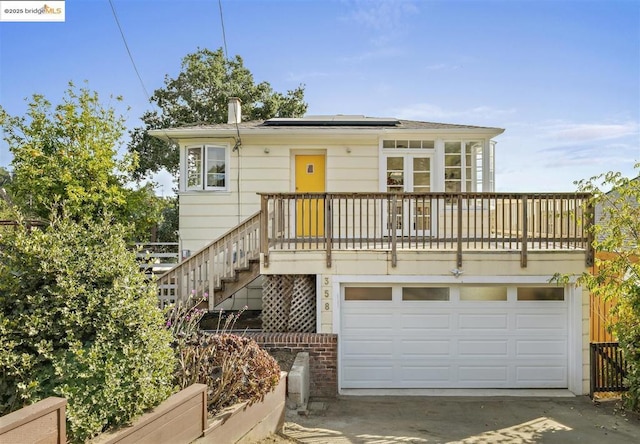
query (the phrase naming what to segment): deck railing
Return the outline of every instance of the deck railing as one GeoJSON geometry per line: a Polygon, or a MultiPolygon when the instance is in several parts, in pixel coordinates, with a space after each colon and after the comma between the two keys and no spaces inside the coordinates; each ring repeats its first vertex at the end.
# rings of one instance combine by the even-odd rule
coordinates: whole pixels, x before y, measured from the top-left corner
{"type": "Polygon", "coordinates": [[[141,269],[148,275],[160,275],[174,267],[178,263],[180,258],[179,247],[179,243],[175,242],[150,242],[146,243],[138,243],[135,245],[136,249],[136,253],[141,269]]]}
{"type": "Polygon", "coordinates": [[[250,261],[259,260],[260,248],[259,236],[260,222],[260,213],[256,213],[248,219],[213,242],[184,260],[175,267],[158,278],[160,306],[193,296],[201,297],[207,292],[209,297],[209,310],[222,301],[216,293],[225,279],[234,279],[239,270],[249,268],[250,261]]]}
{"type": "Polygon", "coordinates": [[[594,222],[593,208],[588,205],[590,195],[582,193],[420,193],[263,193],[261,197],[261,212],[266,215],[261,226],[261,249],[265,256],[264,266],[268,266],[269,250],[326,250],[327,266],[331,266],[331,252],[337,250],[378,249],[391,251],[392,266],[397,264],[397,250],[435,249],[456,251],[458,266],[462,266],[462,252],[466,250],[519,250],[521,254],[521,266],[526,267],[528,250],[584,250],[588,266],[593,262],[592,241],[589,228],[594,222]]]}

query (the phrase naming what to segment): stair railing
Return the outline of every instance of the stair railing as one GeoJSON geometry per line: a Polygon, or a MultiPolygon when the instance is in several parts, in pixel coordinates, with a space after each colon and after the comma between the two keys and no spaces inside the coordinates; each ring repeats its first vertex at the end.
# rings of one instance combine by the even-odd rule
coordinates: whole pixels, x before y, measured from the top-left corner
{"type": "Polygon", "coordinates": [[[235,280],[237,273],[250,267],[250,262],[259,260],[260,248],[260,212],[257,212],[246,220],[203,248],[181,262],[175,267],[159,277],[157,281],[159,292],[159,303],[162,308],[167,304],[179,302],[185,302],[190,298],[197,299],[208,295],[210,310],[222,301],[221,297],[216,295],[223,287],[225,279],[235,280]]]}

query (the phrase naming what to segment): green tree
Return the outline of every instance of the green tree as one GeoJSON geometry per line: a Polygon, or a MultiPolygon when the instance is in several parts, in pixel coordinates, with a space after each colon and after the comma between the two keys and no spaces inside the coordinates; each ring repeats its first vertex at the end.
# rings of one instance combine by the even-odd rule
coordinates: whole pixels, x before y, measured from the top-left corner
{"type": "Polygon", "coordinates": [[[10,196],[7,191],[7,187],[11,184],[12,178],[11,174],[5,167],[0,167],[0,220],[11,220],[15,218],[15,213],[14,215],[12,211],[13,207],[10,196]]]}
{"type": "Polygon", "coordinates": [[[74,221],[68,218],[54,220],[46,228],[29,230],[22,225],[0,234],[0,416],[49,396],[59,396],[68,399],[67,426],[71,442],[81,442],[106,429],[125,423],[167,398],[173,390],[173,374],[176,362],[171,346],[172,336],[164,327],[164,315],[157,306],[156,288],[147,283],[134,254],[123,239],[126,232],[123,226],[104,220],[74,221]]]}
{"type": "Polygon", "coordinates": [[[624,178],[620,173],[610,172],[578,183],[579,191],[593,193],[591,203],[597,210],[598,219],[593,229],[595,251],[602,254],[596,255],[596,265],[591,273],[586,273],[579,279],[595,296],[614,303],[610,321],[612,331],[618,339],[624,355],[629,365],[628,381],[630,389],[625,395],[626,405],[633,410],[640,410],[640,245],[640,163],[634,165],[639,174],[635,179],[624,178]]]}
{"type": "Polygon", "coordinates": [[[130,152],[138,154],[140,162],[134,173],[134,178],[140,178],[164,168],[175,176],[178,172],[179,155],[176,144],[167,143],[148,135],[148,130],[199,124],[227,123],[228,99],[232,97],[239,97],[242,102],[243,120],[257,120],[275,117],[298,117],[304,115],[308,107],[304,100],[304,89],[302,85],[284,94],[274,91],[268,82],[255,83],[251,72],[245,67],[240,56],[227,60],[221,48],[215,51],[201,49],[183,58],[180,72],[176,79],[165,76],[165,86],[155,91],[151,98],[160,111],[146,111],[141,118],[145,126],[134,129],[131,133],[130,152]]]}
{"type": "Polygon", "coordinates": [[[0,167],[0,188],[6,187],[7,186],[11,183],[12,179],[11,173],[4,167],[0,167]]]}
{"type": "Polygon", "coordinates": [[[9,187],[10,194],[14,202],[27,216],[47,219],[62,213],[77,220],[83,218],[100,219],[108,216],[132,228],[132,237],[140,236],[149,231],[159,217],[160,206],[151,199],[148,186],[134,191],[126,187],[129,173],[135,169],[136,163],[135,156],[128,155],[119,161],[117,151],[124,130],[124,118],[116,113],[112,107],[105,107],[100,103],[98,94],[85,88],[77,89],[71,82],[61,102],[54,107],[43,95],[34,95],[24,116],[10,116],[0,107],[0,125],[4,130],[5,138],[13,155],[13,180],[9,187]]]}
{"type": "Polygon", "coordinates": [[[157,229],[157,242],[178,242],[179,213],[178,210],[178,198],[174,196],[172,197],[167,197],[162,199],[163,205],[160,222],[157,229]]]}

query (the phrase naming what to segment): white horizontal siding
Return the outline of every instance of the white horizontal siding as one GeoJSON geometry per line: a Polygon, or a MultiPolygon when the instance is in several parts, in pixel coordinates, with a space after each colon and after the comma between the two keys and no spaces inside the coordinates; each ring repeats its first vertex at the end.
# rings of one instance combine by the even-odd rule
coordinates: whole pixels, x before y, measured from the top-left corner
{"type": "Polygon", "coordinates": [[[255,139],[244,139],[240,151],[231,153],[230,168],[230,180],[228,191],[222,192],[206,191],[184,192],[180,194],[180,235],[184,245],[201,247],[223,234],[260,209],[260,198],[258,193],[274,193],[291,192],[294,188],[294,156],[308,152],[313,154],[324,153],[326,157],[326,190],[330,192],[378,192],[378,157],[377,138],[370,137],[366,140],[351,140],[346,143],[341,139],[322,144],[308,138],[301,138],[294,140],[287,138],[287,145],[280,145],[277,140],[272,140],[268,143],[255,143],[255,139]],[[240,178],[240,185],[238,190],[238,174],[240,178]]]}

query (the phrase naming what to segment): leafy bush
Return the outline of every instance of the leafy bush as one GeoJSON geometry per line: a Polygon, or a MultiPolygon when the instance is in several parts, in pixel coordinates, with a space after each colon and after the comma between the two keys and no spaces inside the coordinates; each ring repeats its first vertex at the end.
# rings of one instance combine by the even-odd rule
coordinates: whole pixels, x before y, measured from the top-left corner
{"type": "Polygon", "coordinates": [[[599,218],[594,226],[590,229],[594,239],[593,246],[596,252],[605,254],[596,258],[596,266],[592,273],[585,273],[578,282],[585,285],[594,296],[610,302],[613,308],[609,314],[611,330],[619,341],[621,350],[628,364],[626,380],[629,389],[623,396],[626,407],[632,410],[640,411],[640,204],[640,162],[634,165],[636,173],[635,179],[629,179],[616,172],[609,172],[578,183],[578,191],[592,193],[589,204],[598,210],[599,218]]]}
{"type": "Polygon", "coordinates": [[[80,442],[110,427],[125,423],[168,397],[172,393],[175,356],[171,347],[171,334],[163,328],[164,318],[157,306],[157,295],[139,270],[134,253],[128,250],[124,239],[125,229],[106,221],[76,223],[69,220],[57,220],[45,229],[28,230],[20,228],[2,233],[0,243],[0,415],[50,396],[60,396],[68,399],[67,428],[71,442],[80,442]]]}
{"type": "Polygon", "coordinates": [[[204,298],[186,303],[177,303],[168,310],[166,326],[173,334],[175,338],[174,344],[178,357],[178,363],[175,374],[177,384],[183,389],[194,383],[202,383],[207,385],[208,410],[210,414],[215,414],[224,408],[245,400],[250,404],[262,400],[265,395],[275,388],[280,378],[280,368],[274,358],[264,350],[252,339],[228,333],[243,311],[227,316],[223,322],[222,310],[219,315],[217,328],[215,334],[198,331],[198,324],[206,311],[198,308],[201,302],[206,300],[206,292],[204,298]]]}

